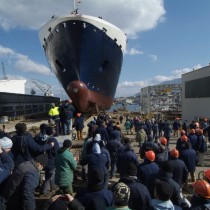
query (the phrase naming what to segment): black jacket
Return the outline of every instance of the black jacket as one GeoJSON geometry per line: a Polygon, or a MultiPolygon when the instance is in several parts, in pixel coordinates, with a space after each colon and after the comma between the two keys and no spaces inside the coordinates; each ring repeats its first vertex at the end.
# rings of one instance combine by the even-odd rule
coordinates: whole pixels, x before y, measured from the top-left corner
{"type": "Polygon", "coordinates": [[[171,157],[169,160],[171,164],[173,167],[173,177],[172,175],[173,180],[177,182],[180,186],[181,187],[183,183],[185,183],[187,179],[188,175],[188,171],[186,166],[184,162],[181,160],[177,158],[171,157]]]}
{"type": "Polygon", "coordinates": [[[112,139],[114,140],[110,140],[108,141],[106,146],[110,154],[111,159],[112,161],[116,161],[119,153],[119,151],[120,153],[123,147],[123,145],[116,139],[112,139]]]}
{"type": "Polygon", "coordinates": [[[193,195],[191,199],[191,205],[192,203],[191,210],[206,210],[210,209],[210,199],[205,198],[200,196],[197,196],[193,195]]]}
{"type": "Polygon", "coordinates": [[[14,156],[15,167],[16,167],[20,164],[26,161],[29,161],[33,159],[33,154],[36,153],[41,153],[52,148],[52,145],[50,144],[40,145],[36,143],[31,135],[32,134],[27,133],[21,136],[19,135],[12,136],[13,146],[11,150],[14,156]]]}
{"type": "Polygon", "coordinates": [[[190,148],[188,149],[183,150],[181,154],[180,159],[183,160],[189,172],[195,172],[196,168],[197,160],[198,162],[196,151],[190,148]]]}
{"type": "Polygon", "coordinates": [[[145,159],[143,163],[139,164],[137,168],[137,176],[140,181],[145,185],[146,185],[152,197],[154,196],[154,185],[153,183],[156,178],[157,178],[159,170],[159,166],[154,162],[150,162],[149,160],[145,159]]]}
{"type": "Polygon", "coordinates": [[[12,159],[7,153],[3,152],[0,155],[0,184],[6,179],[7,179],[12,172],[14,168],[14,163],[12,159]]]}
{"type": "Polygon", "coordinates": [[[72,127],[76,129],[76,131],[82,130],[84,127],[84,117],[82,116],[78,117],[76,117],[72,127]]]}
{"type": "Polygon", "coordinates": [[[94,191],[87,189],[83,189],[85,190],[80,190],[80,191],[76,193],[75,197],[85,208],[85,210],[105,210],[106,207],[112,206],[113,202],[113,192],[107,189],[102,189],[95,191],[94,191]]]}
{"type": "MultiPolygon", "coordinates": [[[[54,143],[54,147],[53,147],[49,150],[46,151],[46,152],[48,155],[48,163],[46,167],[45,166],[45,170],[51,171],[51,170],[55,169],[55,157],[59,149],[59,145],[57,139],[51,136],[49,136],[44,142],[39,136],[39,135],[34,138],[35,142],[39,144],[40,145],[50,144],[52,142],[54,143]]],[[[40,154],[39,152],[37,155],[40,154]]]]}
{"type": "Polygon", "coordinates": [[[73,106],[70,104],[66,104],[62,105],[59,109],[60,121],[63,123],[65,123],[69,120],[71,120],[75,112],[75,110],[74,106],[73,106]]]}
{"type": "Polygon", "coordinates": [[[173,174],[168,172],[166,172],[161,169],[160,168],[158,175],[158,179],[159,179],[168,183],[171,187],[173,191],[172,196],[170,199],[174,205],[176,205],[180,206],[182,201],[182,200],[180,196],[180,188],[179,184],[175,182],[172,178],[173,174]]]}
{"type": "Polygon", "coordinates": [[[131,177],[127,176],[119,180],[119,182],[122,182],[126,184],[130,189],[130,198],[128,204],[129,208],[133,210],[145,210],[149,209],[150,204],[151,196],[146,186],[140,183],[140,181],[135,177],[131,177]]]}
{"type": "Polygon", "coordinates": [[[13,173],[8,182],[7,187],[5,190],[4,197],[6,198],[7,202],[7,210],[35,210],[36,207],[34,194],[35,190],[39,183],[39,173],[37,169],[34,164],[34,162],[26,161],[19,165],[13,172],[13,173]]]}

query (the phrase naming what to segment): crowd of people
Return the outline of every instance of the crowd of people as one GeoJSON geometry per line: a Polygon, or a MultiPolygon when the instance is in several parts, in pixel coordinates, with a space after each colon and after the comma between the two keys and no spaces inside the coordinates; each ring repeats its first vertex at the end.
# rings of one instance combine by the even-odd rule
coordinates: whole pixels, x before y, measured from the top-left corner
{"type": "Polygon", "coordinates": [[[207,148],[209,131],[210,127],[208,123],[200,125],[195,121],[183,128],[177,120],[171,123],[164,121],[157,121],[153,118],[144,120],[137,116],[133,118],[121,115],[117,120],[106,114],[100,114],[88,123],[88,135],[83,137],[84,119],[82,127],[78,126],[82,114],[73,112],[69,101],[65,101],[66,111],[65,115],[70,114],[70,119],[61,120],[62,109],[53,105],[49,113],[49,124],[41,124],[39,133],[34,136],[27,131],[26,123],[19,123],[15,126],[16,134],[12,136],[2,129],[0,133],[0,210],[36,210],[35,192],[39,191],[39,197],[47,200],[42,209],[47,210],[65,209],[82,210],[101,210],[105,209],[112,210],[133,210],[188,209],[197,210],[210,209],[210,170],[204,170],[200,179],[196,179],[195,171],[198,165],[203,166],[207,148]],[[74,117],[73,126],[77,129],[77,140],[83,140],[83,144],[80,159],[75,158],[72,152],[72,140],[66,138],[60,148],[56,138],[60,131],[60,121],[64,136],[71,132],[71,121],[74,117]],[[85,184],[75,191],[74,185],[77,166],[81,166],[81,178],[85,184]],[[191,187],[195,190],[188,199],[184,196],[184,192],[191,193],[191,187]],[[175,146],[171,146],[171,136],[176,139],[175,146]],[[40,180],[40,172],[44,172],[44,180],[40,180]],[[138,151],[133,150],[135,143],[138,147],[138,151]],[[130,134],[135,134],[135,139],[131,138],[130,134]],[[52,127],[52,119],[53,123],[57,125],[52,127]]]}

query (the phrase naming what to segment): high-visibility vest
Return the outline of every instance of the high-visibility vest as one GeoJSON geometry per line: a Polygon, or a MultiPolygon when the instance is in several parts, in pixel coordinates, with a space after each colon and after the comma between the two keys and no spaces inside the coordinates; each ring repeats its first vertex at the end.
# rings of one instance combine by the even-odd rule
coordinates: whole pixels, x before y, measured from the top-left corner
{"type": "Polygon", "coordinates": [[[51,108],[49,112],[49,114],[51,117],[59,115],[59,108],[57,107],[53,107],[55,108],[51,108]]]}

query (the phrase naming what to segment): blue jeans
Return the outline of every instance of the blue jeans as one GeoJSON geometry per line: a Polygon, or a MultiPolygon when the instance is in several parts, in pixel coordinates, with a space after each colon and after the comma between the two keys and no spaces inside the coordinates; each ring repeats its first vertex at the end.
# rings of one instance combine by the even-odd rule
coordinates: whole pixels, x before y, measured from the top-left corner
{"type": "Polygon", "coordinates": [[[63,122],[63,131],[64,135],[68,135],[67,134],[69,135],[71,131],[70,128],[71,130],[71,120],[67,120],[64,124],[63,122]]]}

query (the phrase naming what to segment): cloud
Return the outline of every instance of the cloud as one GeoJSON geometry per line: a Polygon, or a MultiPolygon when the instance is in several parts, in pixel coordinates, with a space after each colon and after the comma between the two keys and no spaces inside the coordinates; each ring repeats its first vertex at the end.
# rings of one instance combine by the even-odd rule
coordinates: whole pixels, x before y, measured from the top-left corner
{"type": "Polygon", "coordinates": [[[145,53],[142,51],[140,51],[134,48],[129,49],[131,50],[127,50],[126,49],[125,54],[134,55],[139,55],[140,54],[141,55],[145,53]]]}
{"type": "Polygon", "coordinates": [[[48,75],[52,74],[49,68],[42,64],[40,64],[32,60],[27,56],[16,52],[13,50],[9,48],[4,47],[0,45],[0,58],[2,58],[6,57],[8,60],[8,61],[12,63],[14,67],[14,69],[24,72],[30,72],[44,75],[48,75]]]}
{"type": "Polygon", "coordinates": [[[152,54],[148,56],[154,61],[156,61],[158,59],[156,55],[152,54]]]}
{"type": "Polygon", "coordinates": [[[0,45],[0,57],[11,56],[15,54],[15,53],[12,49],[4,47],[0,45]]]}
{"type": "MultiPolygon", "coordinates": [[[[97,17],[102,15],[102,18],[114,24],[125,31],[128,36],[133,38],[137,37],[139,32],[146,31],[155,28],[157,24],[163,22],[165,18],[164,1],[162,0],[134,0],[130,1],[126,0],[108,0],[104,1],[94,0],[83,0],[79,7],[79,12],[83,14],[93,15],[97,17]]],[[[62,14],[69,14],[72,9],[72,2],[68,0],[53,1],[51,0],[38,0],[34,1],[22,0],[0,0],[0,27],[6,31],[10,30],[14,28],[23,28],[38,29],[45,23],[54,15],[58,16],[62,14]]]]}
{"type": "Polygon", "coordinates": [[[171,72],[171,75],[167,76],[168,75],[158,75],[153,77],[153,78],[142,81],[135,81],[133,82],[129,81],[125,81],[118,84],[116,92],[115,97],[120,97],[131,96],[141,91],[141,88],[145,87],[159,84],[163,82],[169,81],[180,78],[182,74],[192,71],[193,69],[197,69],[203,67],[199,64],[192,68],[188,68],[178,69],[171,72]]]}
{"type": "Polygon", "coordinates": [[[26,56],[22,56],[15,62],[14,67],[18,70],[26,72],[31,72],[39,74],[47,75],[50,74],[50,70],[45,65],[39,64],[33,61],[26,56]]]}

